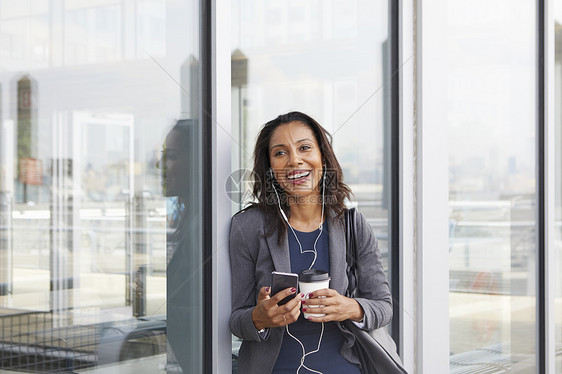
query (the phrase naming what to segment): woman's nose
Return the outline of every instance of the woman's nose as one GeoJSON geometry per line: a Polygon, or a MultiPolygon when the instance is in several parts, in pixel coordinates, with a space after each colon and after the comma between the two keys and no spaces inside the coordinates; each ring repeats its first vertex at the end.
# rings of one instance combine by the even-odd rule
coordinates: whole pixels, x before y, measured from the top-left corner
{"type": "Polygon", "coordinates": [[[302,160],[298,154],[299,153],[294,152],[290,152],[289,157],[289,165],[292,166],[298,165],[302,164],[302,160]]]}

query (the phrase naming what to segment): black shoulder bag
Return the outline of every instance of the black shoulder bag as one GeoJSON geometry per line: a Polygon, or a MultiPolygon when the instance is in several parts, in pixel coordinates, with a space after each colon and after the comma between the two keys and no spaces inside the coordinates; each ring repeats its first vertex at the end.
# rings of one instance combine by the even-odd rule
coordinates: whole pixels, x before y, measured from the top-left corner
{"type": "MultiPolygon", "coordinates": [[[[347,329],[354,334],[355,338],[354,349],[359,359],[361,367],[362,374],[408,374],[402,366],[401,360],[397,353],[395,343],[384,327],[368,331],[361,329],[351,321],[347,320],[344,324],[347,329]]],[[[358,292],[357,254],[356,229],[356,211],[354,207],[345,211],[346,251],[346,256],[348,284],[346,296],[352,298],[359,297],[358,292]]]]}

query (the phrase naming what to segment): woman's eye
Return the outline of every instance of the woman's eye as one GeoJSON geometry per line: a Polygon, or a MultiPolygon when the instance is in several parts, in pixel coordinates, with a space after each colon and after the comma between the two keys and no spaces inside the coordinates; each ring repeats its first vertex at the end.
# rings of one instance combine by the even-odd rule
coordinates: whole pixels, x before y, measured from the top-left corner
{"type": "Polygon", "coordinates": [[[311,149],[312,147],[308,145],[303,145],[302,147],[301,145],[301,150],[304,151],[311,149]]]}
{"type": "Polygon", "coordinates": [[[276,151],[274,154],[274,156],[278,156],[286,154],[285,153],[285,151],[279,150],[280,151],[276,151]]]}

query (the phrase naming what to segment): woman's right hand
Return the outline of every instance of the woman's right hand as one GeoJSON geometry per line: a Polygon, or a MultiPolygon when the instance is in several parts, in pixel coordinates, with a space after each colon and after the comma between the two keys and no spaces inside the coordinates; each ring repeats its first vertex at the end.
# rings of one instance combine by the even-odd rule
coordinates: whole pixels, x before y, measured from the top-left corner
{"type": "Polygon", "coordinates": [[[289,295],[296,293],[296,288],[286,288],[270,298],[270,287],[262,287],[260,290],[256,307],[252,310],[252,319],[257,330],[259,330],[270,327],[281,327],[292,323],[296,321],[300,314],[301,301],[305,296],[302,294],[298,294],[286,304],[280,306],[276,304],[289,295]]]}

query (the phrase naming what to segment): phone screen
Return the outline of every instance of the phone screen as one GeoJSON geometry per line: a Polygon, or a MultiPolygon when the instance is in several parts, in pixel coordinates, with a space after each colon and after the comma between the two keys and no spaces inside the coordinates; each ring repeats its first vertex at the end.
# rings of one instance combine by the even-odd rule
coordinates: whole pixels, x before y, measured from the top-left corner
{"type": "MultiPolygon", "coordinates": [[[[271,296],[273,296],[284,289],[293,287],[296,289],[298,286],[298,275],[294,273],[289,273],[277,272],[273,271],[272,274],[272,281],[271,296]]],[[[296,296],[296,293],[294,293],[281,300],[277,305],[284,305],[296,296]]]]}

